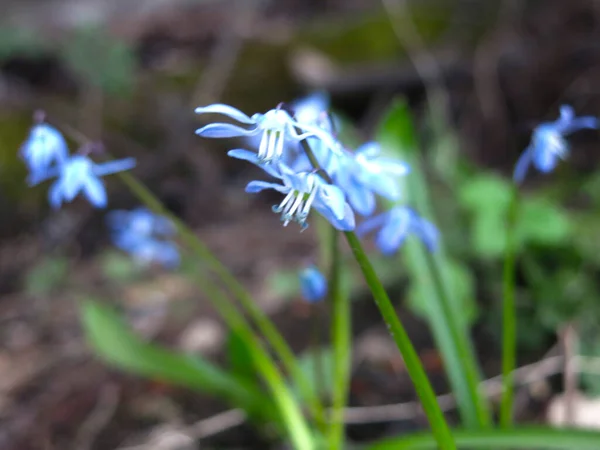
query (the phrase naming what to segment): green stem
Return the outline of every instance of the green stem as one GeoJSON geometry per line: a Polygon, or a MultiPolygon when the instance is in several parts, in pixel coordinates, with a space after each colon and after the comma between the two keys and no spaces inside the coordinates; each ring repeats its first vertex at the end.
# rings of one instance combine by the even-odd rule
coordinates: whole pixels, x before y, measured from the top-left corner
{"type": "Polygon", "coordinates": [[[344,417],[344,410],[346,405],[350,379],[351,357],[351,311],[349,295],[343,289],[341,285],[341,255],[339,247],[338,231],[331,227],[331,265],[329,277],[329,289],[332,306],[332,331],[333,353],[333,397],[327,448],[333,450],[343,450],[345,440],[344,417]]]}
{"type": "Polygon", "coordinates": [[[170,219],[175,225],[181,238],[196,255],[212,269],[214,273],[220,277],[223,282],[231,291],[248,313],[281,360],[302,393],[304,398],[308,401],[317,422],[324,423],[325,417],[324,408],[318,396],[311,387],[310,382],[298,364],[294,354],[282,336],[266,315],[255,303],[252,297],[244,287],[218,259],[212,253],[204,243],[180,220],[168,211],[143,183],[127,172],[121,172],[117,174],[135,195],[150,209],[170,219]]]}
{"type": "Polygon", "coordinates": [[[407,369],[423,407],[440,450],[457,450],[452,434],[437,400],[436,396],[417,354],[384,288],[376,274],[356,235],[352,232],[344,232],[353,254],[361,269],[364,277],[373,295],[376,304],[393,338],[403,357],[407,369]]]}
{"type": "Polygon", "coordinates": [[[507,231],[505,261],[503,271],[503,317],[502,362],[503,388],[500,407],[500,425],[507,428],[512,424],[513,416],[514,386],[513,374],[516,366],[516,313],[515,290],[515,264],[516,256],[515,227],[519,201],[517,188],[513,192],[507,218],[507,231]]]}

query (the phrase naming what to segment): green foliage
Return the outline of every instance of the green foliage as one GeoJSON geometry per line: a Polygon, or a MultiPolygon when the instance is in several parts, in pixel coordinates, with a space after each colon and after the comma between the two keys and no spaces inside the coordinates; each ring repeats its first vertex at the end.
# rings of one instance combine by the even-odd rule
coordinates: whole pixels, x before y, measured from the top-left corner
{"type": "MultiPolygon", "coordinates": [[[[600,439],[600,432],[584,430],[563,430],[546,427],[518,427],[520,428],[474,431],[452,430],[457,444],[461,450],[485,448],[489,450],[508,450],[517,448],[524,450],[597,450],[600,439]]],[[[367,450],[433,450],[437,448],[435,440],[430,434],[416,434],[386,440],[368,447],[367,450]]]]}
{"type": "Polygon", "coordinates": [[[81,28],[67,41],[61,51],[65,61],[82,80],[92,86],[101,89],[107,93],[118,95],[126,95],[132,92],[135,73],[135,57],[132,48],[123,41],[112,36],[102,29],[98,28],[81,28]]]}
{"type": "Polygon", "coordinates": [[[8,59],[17,56],[21,57],[36,56],[44,52],[47,48],[47,44],[34,29],[23,27],[16,27],[4,25],[0,27],[0,61],[8,59]]]}
{"type": "Polygon", "coordinates": [[[140,275],[141,271],[140,267],[137,266],[129,255],[115,250],[108,250],[101,255],[100,260],[100,267],[103,274],[106,278],[118,284],[124,284],[135,280],[140,275]]]}
{"type": "Polygon", "coordinates": [[[109,364],[138,375],[161,380],[197,391],[217,396],[245,410],[249,415],[269,416],[272,406],[258,387],[241,378],[221,369],[199,356],[192,356],[178,353],[144,341],[132,332],[117,314],[110,308],[98,302],[88,300],[82,304],[81,314],[84,327],[88,341],[96,353],[109,364]]]}
{"type": "Polygon", "coordinates": [[[49,294],[63,285],[68,278],[70,266],[70,260],[66,257],[61,257],[57,256],[53,257],[50,256],[43,259],[34,266],[29,272],[25,280],[25,290],[28,294],[36,296],[41,296],[49,294]]]}

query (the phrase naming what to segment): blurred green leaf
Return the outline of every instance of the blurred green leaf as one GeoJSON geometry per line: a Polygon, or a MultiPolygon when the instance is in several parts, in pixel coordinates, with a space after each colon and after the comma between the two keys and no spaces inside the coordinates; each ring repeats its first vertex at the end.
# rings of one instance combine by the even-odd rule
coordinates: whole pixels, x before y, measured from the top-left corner
{"type": "Polygon", "coordinates": [[[135,77],[135,56],[132,48],[123,41],[116,39],[101,28],[80,28],[66,43],[63,50],[63,57],[76,74],[89,84],[111,94],[125,95],[131,93],[135,77]]]}
{"type": "MultiPolygon", "coordinates": [[[[491,419],[485,400],[479,395],[478,386],[481,380],[477,363],[469,337],[466,311],[475,310],[474,297],[466,298],[465,293],[469,290],[467,276],[461,277],[461,270],[454,268],[446,254],[441,239],[439,249],[432,255],[417,239],[409,238],[405,243],[401,253],[409,275],[413,304],[418,303],[419,309],[429,322],[437,344],[443,357],[445,366],[454,392],[457,397],[461,417],[466,426],[475,428],[486,425],[491,419]],[[465,304],[472,304],[472,308],[465,308],[465,304]]],[[[414,207],[419,214],[435,223],[433,208],[429,194],[428,184],[421,162],[422,158],[411,113],[406,103],[398,99],[392,105],[380,124],[376,140],[381,144],[383,153],[405,160],[413,171],[404,178],[408,206],[414,207]]]]}
{"type": "Polygon", "coordinates": [[[120,284],[134,281],[141,272],[140,268],[134,262],[131,257],[123,253],[112,250],[108,250],[100,256],[100,264],[103,275],[110,280],[120,284]]]}
{"type": "Polygon", "coordinates": [[[478,174],[464,181],[458,192],[458,201],[464,208],[473,213],[489,212],[492,211],[501,216],[505,216],[511,200],[511,186],[507,181],[497,176],[490,174],[478,174]]]}
{"type": "MultiPolygon", "coordinates": [[[[485,448],[491,450],[529,449],[534,450],[597,450],[600,439],[600,431],[559,429],[547,427],[520,427],[516,428],[489,430],[452,430],[457,445],[461,450],[485,448]]],[[[437,444],[431,434],[421,433],[420,434],[406,435],[396,438],[391,438],[367,447],[367,450],[433,450],[437,448],[437,444]]]]}
{"type": "MultiPolygon", "coordinates": [[[[449,280],[451,284],[452,290],[455,294],[458,302],[462,305],[460,318],[464,321],[463,326],[466,327],[475,321],[479,312],[477,304],[474,300],[475,298],[475,280],[472,273],[466,265],[455,260],[448,259],[448,266],[449,280]]],[[[425,297],[427,293],[422,284],[412,283],[409,289],[408,298],[408,305],[413,312],[426,320],[429,314],[429,310],[426,306],[429,302],[425,297]]]]}
{"type": "Polygon", "coordinates": [[[228,333],[228,336],[226,344],[227,356],[230,371],[237,376],[244,378],[254,383],[258,381],[258,374],[253,359],[252,352],[247,343],[239,334],[232,330],[228,333]]]}
{"type": "Polygon", "coordinates": [[[532,197],[523,200],[517,226],[517,232],[521,241],[544,245],[555,245],[563,243],[571,236],[573,228],[568,214],[557,205],[555,205],[544,199],[532,197]]]}
{"type": "Polygon", "coordinates": [[[47,257],[33,267],[27,275],[25,282],[25,289],[28,294],[33,295],[46,295],[58,288],[68,279],[70,264],[69,259],[65,257],[47,257]]]}
{"type": "MultiPolygon", "coordinates": [[[[303,353],[298,359],[299,365],[307,380],[309,380],[312,391],[316,393],[323,398],[329,398],[333,390],[333,353],[331,347],[323,347],[315,349],[313,348],[303,353]]],[[[300,392],[296,386],[295,391],[300,392]]]]}
{"type": "Polygon", "coordinates": [[[97,354],[109,364],[138,375],[161,380],[220,397],[241,408],[251,415],[262,413],[263,417],[269,415],[272,408],[271,403],[258,387],[221,369],[200,357],[180,354],[144,341],[130,330],[113,309],[98,302],[88,300],[83,303],[81,311],[85,333],[88,341],[97,354]]]}

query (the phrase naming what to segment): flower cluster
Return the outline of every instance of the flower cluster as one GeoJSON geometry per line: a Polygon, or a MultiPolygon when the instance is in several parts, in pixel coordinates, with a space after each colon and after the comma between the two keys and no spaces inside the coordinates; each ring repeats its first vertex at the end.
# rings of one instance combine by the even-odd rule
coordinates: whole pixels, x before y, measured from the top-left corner
{"type": "Polygon", "coordinates": [[[78,154],[70,155],[66,141],[60,132],[55,128],[43,122],[33,126],[26,141],[21,147],[20,154],[29,171],[28,184],[33,186],[52,178],[58,178],[49,189],[49,203],[55,209],[59,209],[63,202],[70,202],[81,192],[93,206],[100,208],[105,207],[107,203],[107,195],[101,177],[135,167],[135,159],[128,158],[97,164],[90,159],[85,148],[78,154]]]}
{"type": "Polygon", "coordinates": [[[177,231],[171,221],[164,217],[155,214],[143,207],[139,207],[130,211],[122,210],[115,210],[108,213],[106,219],[114,245],[124,251],[130,254],[137,263],[143,266],[148,266],[152,264],[157,264],[167,268],[173,268],[179,265],[180,259],[178,248],[171,240],[177,231]]]}
{"type": "Polygon", "coordinates": [[[273,206],[273,211],[280,214],[284,226],[295,221],[305,230],[310,210],[315,209],[338,230],[366,232],[381,227],[377,240],[379,248],[386,254],[393,253],[409,234],[416,234],[431,250],[437,245],[437,231],[433,225],[420,217],[410,208],[398,206],[376,217],[377,195],[396,203],[402,196],[400,178],[408,174],[410,170],[407,164],[396,159],[383,156],[380,144],[371,141],[353,151],[338,141],[335,130],[335,118],[326,112],[327,99],[320,93],[292,104],[292,112],[280,106],[265,113],[249,116],[229,105],[217,104],[196,108],[196,114],[220,114],[238,123],[213,122],[195,131],[199,136],[211,138],[245,137],[246,147],[229,150],[228,156],[254,163],[273,179],[273,181],[251,181],[245,188],[249,194],[272,188],[285,196],[280,204],[273,206]],[[368,219],[357,229],[356,214],[368,219]]]}

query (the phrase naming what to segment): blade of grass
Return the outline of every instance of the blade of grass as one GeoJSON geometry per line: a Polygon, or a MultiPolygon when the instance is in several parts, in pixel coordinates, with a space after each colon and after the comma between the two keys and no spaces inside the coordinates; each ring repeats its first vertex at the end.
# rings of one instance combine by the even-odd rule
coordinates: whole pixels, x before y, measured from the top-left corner
{"type": "MultiPolygon", "coordinates": [[[[461,450],[485,448],[492,450],[530,449],[535,450],[597,450],[600,446],[600,431],[556,429],[546,427],[520,427],[494,430],[452,430],[457,444],[461,450]]],[[[436,442],[432,434],[415,434],[402,437],[389,439],[367,447],[366,450],[436,450],[436,442]]]]}
{"type": "MultiPolygon", "coordinates": [[[[428,319],[437,345],[440,349],[452,388],[456,395],[460,414],[465,426],[475,428],[490,426],[492,421],[490,408],[484,396],[480,395],[478,386],[483,381],[469,336],[466,321],[460,317],[461,311],[451,296],[444,252],[441,243],[438,250],[432,255],[424,246],[414,242],[407,242],[404,251],[406,264],[413,278],[411,282],[417,282],[428,294],[424,297],[427,301],[428,319]]],[[[408,107],[404,101],[396,100],[383,120],[378,136],[384,152],[398,154],[410,165],[412,171],[407,177],[407,189],[410,203],[421,214],[429,219],[433,218],[433,209],[430,203],[426,181],[418,158],[419,152],[413,124],[408,107]]]]}

